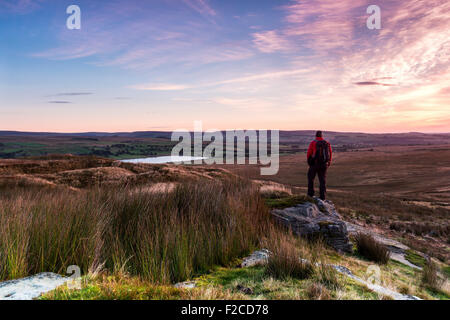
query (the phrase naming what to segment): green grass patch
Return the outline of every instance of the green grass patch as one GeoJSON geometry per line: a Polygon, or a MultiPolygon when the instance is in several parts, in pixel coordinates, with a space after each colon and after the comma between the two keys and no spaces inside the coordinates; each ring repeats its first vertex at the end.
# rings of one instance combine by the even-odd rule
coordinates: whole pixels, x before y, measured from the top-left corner
{"type": "Polygon", "coordinates": [[[442,273],[449,279],[450,279],[450,266],[444,266],[442,269],[442,273]]]}
{"type": "Polygon", "coordinates": [[[354,293],[356,299],[357,296],[359,299],[366,300],[378,300],[379,298],[378,294],[375,292],[371,290],[366,286],[359,283],[352,279],[348,279],[346,282],[345,287],[345,291],[354,293]]]}
{"type": "Polygon", "coordinates": [[[442,290],[438,289],[426,288],[425,291],[432,297],[436,299],[443,300],[450,300],[450,294],[442,290]]]}
{"type": "Polygon", "coordinates": [[[210,288],[211,287],[217,287],[235,294],[241,293],[238,287],[243,287],[251,289],[252,294],[246,294],[249,298],[256,299],[306,299],[305,288],[309,282],[290,278],[281,280],[275,279],[266,275],[264,267],[260,266],[245,268],[217,268],[210,273],[194,279],[200,287],[210,288]]]}
{"type": "MultiPolygon", "coordinates": [[[[95,279],[90,279],[84,278],[81,289],[70,289],[64,285],[40,297],[39,300],[173,300],[199,298],[197,299],[207,298],[206,293],[200,290],[195,290],[191,292],[173,287],[169,285],[157,285],[143,281],[136,277],[116,276],[101,276],[95,279]]],[[[217,295],[220,297],[220,293],[217,295]]]]}
{"type": "Polygon", "coordinates": [[[253,281],[260,282],[264,277],[264,267],[235,268],[231,268],[217,267],[207,274],[200,276],[194,280],[201,286],[213,285],[230,286],[234,282],[238,281],[245,282],[253,281]]]}
{"type": "Polygon", "coordinates": [[[412,250],[407,250],[405,255],[405,259],[415,265],[423,268],[424,267],[426,263],[426,259],[417,253],[412,250]]]}

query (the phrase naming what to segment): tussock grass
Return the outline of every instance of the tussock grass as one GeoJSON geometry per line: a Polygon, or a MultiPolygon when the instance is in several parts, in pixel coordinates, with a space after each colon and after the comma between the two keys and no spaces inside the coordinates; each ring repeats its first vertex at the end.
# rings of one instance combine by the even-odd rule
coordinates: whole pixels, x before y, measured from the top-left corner
{"type": "Polygon", "coordinates": [[[266,240],[266,246],[271,253],[269,256],[265,269],[266,275],[278,279],[285,279],[289,278],[306,279],[311,277],[314,273],[314,267],[313,262],[305,258],[311,258],[307,254],[305,250],[301,250],[302,247],[297,246],[295,240],[289,232],[288,234],[272,232],[270,240],[266,240]]]}
{"type": "MultiPolygon", "coordinates": [[[[271,233],[271,237],[263,242],[271,253],[265,266],[265,276],[280,280],[295,279],[312,281],[317,287],[310,290],[319,290],[322,286],[327,289],[320,294],[321,298],[326,299],[330,298],[328,290],[335,292],[345,286],[345,282],[335,269],[329,264],[326,258],[327,251],[323,239],[317,239],[314,241],[310,241],[296,237],[292,233],[279,230],[275,228],[271,233]]],[[[307,296],[314,295],[313,292],[306,291],[307,296]]]]}
{"type": "Polygon", "coordinates": [[[430,259],[428,259],[422,271],[422,285],[427,288],[433,291],[439,292],[441,289],[444,281],[439,277],[438,272],[439,268],[435,262],[434,262],[430,259]]]}
{"type": "Polygon", "coordinates": [[[263,198],[268,199],[276,199],[284,197],[288,197],[292,196],[292,192],[291,189],[283,185],[272,183],[271,184],[267,183],[260,186],[260,193],[263,198]]]}
{"type": "Polygon", "coordinates": [[[308,298],[312,300],[329,300],[331,299],[331,295],[327,288],[323,286],[323,285],[319,283],[313,282],[306,289],[306,293],[308,298]]]}
{"type": "Polygon", "coordinates": [[[172,192],[153,193],[129,187],[106,189],[93,189],[81,192],[55,189],[10,189],[0,195],[0,280],[12,279],[40,272],[49,271],[64,274],[68,265],[77,264],[84,273],[104,267],[111,272],[126,272],[132,275],[139,275],[143,279],[162,284],[180,281],[207,270],[214,265],[223,265],[257,247],[262,234],[266,234],[266,230],[269,223],[269,215],[255,187],[247,181],[235,178],[222,181],[201,180],[197,182],[179,183],[172,192]]]}
{"type": "Polygon", "coordinates": [[[324,262],[321,263],[316,266],[316,277],[319,282],[320,283],[324,285],[328,288],[332,290],[337,290],[342,288],[345,284],[342,278],[334,268],[324,262]]]}
{"type": "Polygon", "coordinates": [[[382,244],[375,240],[371,235],[363,233],[358,233],[355,237],[356,244],[358,253],[362,256],[370,260],[380,264],[386,264],[389,260],[390,253],[388,249],[382,244]]]}

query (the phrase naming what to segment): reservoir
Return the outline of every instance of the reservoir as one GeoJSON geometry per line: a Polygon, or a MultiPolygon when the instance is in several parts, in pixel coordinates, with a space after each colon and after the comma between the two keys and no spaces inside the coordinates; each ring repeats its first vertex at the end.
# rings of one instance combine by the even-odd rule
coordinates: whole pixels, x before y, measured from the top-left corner
{"type": "Polygon", "coordinates": [[[170,163],[179,162],[186,162],[190,163],[190,161],[207,159],[206,157],[202,157],[182,156],[162,156],[158,157],[154,157],[144,158],[132,159],[122,160],[122,162],[133,163],[139,163],[158,164],[170,163]]]}

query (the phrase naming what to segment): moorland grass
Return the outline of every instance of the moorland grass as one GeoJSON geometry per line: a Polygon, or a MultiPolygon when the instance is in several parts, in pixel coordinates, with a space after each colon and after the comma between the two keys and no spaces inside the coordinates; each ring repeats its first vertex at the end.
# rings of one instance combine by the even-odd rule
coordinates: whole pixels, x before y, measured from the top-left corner
{"type": "Polygon", "coordinates": [[[415,265],[423,268],[426,264],[427,262],[426,258],[425,258],[414,251],[412,250],[406,250],[405,257],[405,259],[415,265]]]}
{"type": "Polygon", "coordinates": [[[2,190],[0,197],[0,280],[12,279],[40,272],[53,272],[65,274],[68,265],[78,265],[83,272],[105,269],[112,273],[125,272],[155,283],[165,284],[183,280],[205,271],[215,265],[224,265],[258,246],[261,235],[265,233],[269,220],[269,214],[255,187],[247,181],[238,178],[221,181],[204,181],[180,183],[173,192],[152,193],[145,190],[128,187],[109,189],[92,189],[84,191],[73,191],[69,189],[34,189],[10,188],[2,190]]]}
{"type": "Polygon", "coordinates": [[[390,251],[381,243],[375,240],[373,236],[359,232],[354,238],[357,248],[357,252],[362,256],[370,260],[380,264],[387,264],[389,260],[390,255],[390,251]]]}
{"type": "Polygon", "coordinates": [[[430,259],[428,259],[422,271],[422,285],[427,288],[433,291],[438,292],[440,291],[443,283],[443,280],[439,278],[438,271],[439,269],[436,263],[430,259]]]}
{"type": "Polygon", "coordinates": [[[311,278],[315,270],[312,260],[307,259],[302,250],[286,237],[280,235],[280,238],[272,238],[269,243],[268,248],[271,253],[269,256],[265,269],[266,275],[278,279],[284,280],[289,278],[304,279],[311,278]]]}

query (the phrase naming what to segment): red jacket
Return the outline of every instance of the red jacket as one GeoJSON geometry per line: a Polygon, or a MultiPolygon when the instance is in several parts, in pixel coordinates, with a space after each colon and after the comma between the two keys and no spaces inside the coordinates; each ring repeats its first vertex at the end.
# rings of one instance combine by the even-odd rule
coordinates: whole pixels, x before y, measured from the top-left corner
{"type": "MultiPolygon", "coordinates": [[[[316,149],[316,142],[324,140],[324,139],[320,137],[316,137],[316,139],[311,142],[308,149],[307,154],[307,159],[309,159],[309,157],[315,155],[316,149]]],[[[330,163],[331,163],[332,157],[332,150],[330,142],[329,144],[328,142],[329,148],[330,163]]]]}

